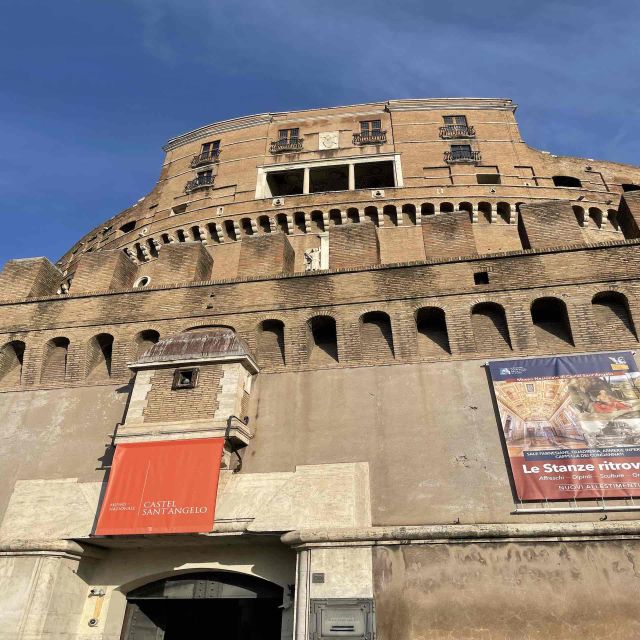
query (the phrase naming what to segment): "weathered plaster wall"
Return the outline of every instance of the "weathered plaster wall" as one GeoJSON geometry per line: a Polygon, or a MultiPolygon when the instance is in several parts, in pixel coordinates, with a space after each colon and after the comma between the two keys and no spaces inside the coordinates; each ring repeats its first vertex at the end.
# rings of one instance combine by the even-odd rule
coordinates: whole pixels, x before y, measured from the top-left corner
{"type": "Polygon", "coordinates": [[[640,575],[637,563],[639,548],[637,541],[618,540],[605,542],[542,542],[402,545],[374,548],[374,571],[378,640],[565,640],[586,639],[629,640],[640,637],[640,614],[637,604],[640,575]]]}

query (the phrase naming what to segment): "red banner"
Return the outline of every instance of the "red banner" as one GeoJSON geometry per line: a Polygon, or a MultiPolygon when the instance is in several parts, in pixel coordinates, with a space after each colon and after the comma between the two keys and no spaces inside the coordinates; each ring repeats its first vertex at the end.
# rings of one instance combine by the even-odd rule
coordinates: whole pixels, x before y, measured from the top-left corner
{"type": "Polygon", "coordinates": [[[117,445],[111,472],[94,535],[117,535],[209,532],[213,528],[215,507],[221,459],[224,441],[220,438],[129,443],[117,445]]]}

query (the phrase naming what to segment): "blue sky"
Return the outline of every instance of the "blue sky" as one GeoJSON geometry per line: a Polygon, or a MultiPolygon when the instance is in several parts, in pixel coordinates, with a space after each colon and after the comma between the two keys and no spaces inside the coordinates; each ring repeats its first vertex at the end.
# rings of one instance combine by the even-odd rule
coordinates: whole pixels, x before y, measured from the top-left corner
{"type": "Polygon", "coordinates": [[[524,139],[533,146],[557,153],[639,164],[640,51],[636,26],[640,21],[640,3],[635,0],[451,0],[447,2],[423,0],[56,0],[14,0],[4,3],[0,27],[0,187],[3,211],[0,239],[0,265],[10,258],[45,255],[56,261],[83,233],[136,201],[153,187],[162,161],[161,146],[168,138],[210,122],[245,114],[411,97],[510,97],[520,105],[518,115],[524,139]]]}

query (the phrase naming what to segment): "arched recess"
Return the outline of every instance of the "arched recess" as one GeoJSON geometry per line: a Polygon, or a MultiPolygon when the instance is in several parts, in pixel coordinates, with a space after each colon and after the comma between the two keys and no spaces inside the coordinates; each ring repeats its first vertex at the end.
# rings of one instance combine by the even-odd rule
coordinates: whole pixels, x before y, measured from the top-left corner
{"type": "Polygon", "coordinates": [[[297,230],[302,233],[306,233],[306,225],[305,216],[304,212],[296,212],[294,215],[294,225],[297,230]]]}
{"type": "Polygon", "coordinates": [[[224,229],[226,234],[229,239],[234,241],[238,239],[234,223],[232,220],[224,220],[224,229]]]}
{"type": "Polygon", "coordinates": [[[384,360],[394,357],[394,348],[392,331],[390,317],[386,313],[378,311],[372,311],[362,315],[360,319],[360,338],[362,355],[365,360],[384,360]]]}
{"type": "Polygon", "coordinates": [[[203,571],[176,575],[144,585],[127,593],[127,606],[121,639],[126,640],[154,639],[179,640],[186,638],[259,638],[263,640],[279,640],[282,632],[283,605],[284,591],[280,586],[257,577],[242,573],[227,571],[203,571]]]}
{"type": "Polygon", "coordinates": [[[603,225],[603,215],[602,210],[598,208],[593,207],[588,210],[589,217],[593,223],[596,228],[601,229],[603,225]]]}
{"type": "Polygon", "coordinates": [[[473,206],[471,202],[462,202],[458,203],[458,210],[460,211],[464,211],[470,214],[474,213],[473,212],[473,206]]]}
{"type": "Polygon", "coordinates": [[[106,333],[102,333],[91,338],[88,344],[86,366],[87,377],[91,379],[102,379],[111,377],[112,369],[112,359],[114,339],[112,335],[106,333]]]}
{"type": "Polygon", "coordinates": [[[555,187],[561,187],[578,188],[582,186],[581,182],[578,178],[571,176],[562,175],[552,176],[552,179],[555,187]]]}
{"type": "Polygon", "coordinates": [[[254,234],[253,228],[251,222],[250,218],[242,218],[240,221],[240,227],[242,236],[250,236],[254,234]]]}
{"type": "Polygon", "coordinates": [[[258,350],[258,360],[261,365],[266,365],[277,366],[285,364],[285,348],[284,323],[279,320],[265,320],[258,326],[258,338],[257,342],[258,350]]]}
{"type": "Polygon", "coordinates": [[[585,212],[584,208],[578,205],[572,205],[572,208],[577,221],[580,226],[584,226],[585,220],[585,212]]]}
{"type": "Polygon", "coordinates": [[[337,226],[342,224],[342,218],[340,210],[336,209],[331,209],[329,212],[329,222],[331,226],[337,226]]]}
{"type": "Polygon", "coordinates": [[[611,291],[598,292],[592,299],[592,310],[595,323],[598,329],[598,334],[609,340],[627,340],[636,338],[636,333],[627,298],[623,293],[611,291]]]}
{"type": "Polygon", "coordinates": [[[434,215],[435,213],[435,208],[433,204],[433,203],[426,202],[421,204],[421,216],[427,216],[434,215]]]}
{"type": "Polygon", "coordinates": [[[49,341],[44,347],[43,354],[41,376],[41,382],[61,382],[65,380],[67,371],[68,351],[70,342],[68,338],[64,337],[56,337],[49,341]]]}
{"type": "Polygon", "coordinates": [[[493,302],[483,302],[475,305],[471,311],[471,322],[477,351],[481,352],[502,351],[512,348],[505,311],[501,305],[493,302]]]}
{"type": "Polygon", "coordinates": [[[267,215],[263,215],[258,218],[257,223],[260,234],[266,234],[271,233],[271,223],[269,218],[267,215]]]}
{"type": "Polygon", "coordinates": [[[275,218],[276,226],[277,231],[281,233],[288,234],[288,222],[286,214],[282,213],[278,213],[275,218]]]}
{"type": "Polygon", "coordinates": [[[26,346],[24,342],[19,340],[15,340],[5,344],[0,350],[0,383],[4,386],[15,386],[21,384],[23,363],[26,346]]]}
{"type": "Polygon", "coordinates": [[[479,214],[478,219],[479,222],[483,222],[490,223],[492,214],[492,205],[488,202],[479,202],[478,205],[478,210],[479,214]]]}
{"type": "Polygon", "coordinates": [[[160,335],[158,331],[150,329],[144,330],[138,333],[134,339],[135,353],[136,360],[142,356],[150,348],[159,341],[160,335]]]}
{"type": "Polygon", "coordinates": [[[421,356],[433,356],[451,353],[445,313],[441,308],[435,307],[425,307],[418,310],[416,316],[416,324],[418,340],[418,351],[421,356]]]}
{"type": "Polygon", "coordinates": [[[325,364],[338,362],[337,333],[336,324],[334,317],[322,315],[311,318],[307,323],[308,343],[308,362],[312,364],[325,364]]]}
{"type": "Polygon", "coordinates": [[[360,217],[358,209],[353,207],[347,209],[347,218],[350,223],[357,223],[360,221],[360,217]]]}
{"type": "Polygon", "coordinates": [[[374,206],[367,206],[364,211],[364,217],[365,221],[369,221],[378,226],[378,209],[374,206]]]}
{"type": "Polygon", "coordinates": [[[408,224],[415,225],[417,217],[416,216],[416,207],[412,204],[408,203],[402,205],[402,210],[404,224],[408,224]]]}
{"type": "Polygon", "coordinates": [[[503,222],[509,224],[511,217],[511,207],[510,203],[506,202],[498,202],[496,207],[497,209],[497,216],[500,221],[500,218],[503,222]]]}
{"type": "Polygon", "coordinates": [[[440,209],[440,213],[453,213],[454,211],[454,206],[452,202],[441,202],[439,208],[440,209]]]}
{"type": "Polygon", "coordinates": [[[310,225],[308,231],[312,233],[317,233],[325,231],[324,225],[324,221],[322,211],[315,210],[310,213],[310,225]]]}
{"type": "Polygon", "coordinates": [[[531,306],[531,316],[538,346],[548,348],[573,346],[573,339],[566,306],[564,302],[558,298],[552,297],[544,297],[534,300],[531,306]]]}
{"type": "Polygon", "coordinates": [[[397,217],[397,211],[395,206],[391,205],[384,205],[382,214],[385,226],[397,226],[398,222],[397,217]]]}

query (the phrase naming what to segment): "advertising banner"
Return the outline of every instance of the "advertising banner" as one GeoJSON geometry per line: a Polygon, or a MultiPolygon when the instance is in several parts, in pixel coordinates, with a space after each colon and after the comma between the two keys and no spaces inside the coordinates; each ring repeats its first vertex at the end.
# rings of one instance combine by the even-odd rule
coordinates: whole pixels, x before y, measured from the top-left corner
{"type": "Polygon", "coordinates": [[[489,366],[518,498],[525,501],[635,497],[640,495],[640,376],[631,351],[585,355],[541,358],[489,362],[489,366]]]}
{"type": "Polygon", "coordinates": [[[212,531],[222,451],[224,440],[220,438],[127,443],[117,445],[104,499],[96,528],[95,535],[151,534],[207,532],[212,531]]]}

